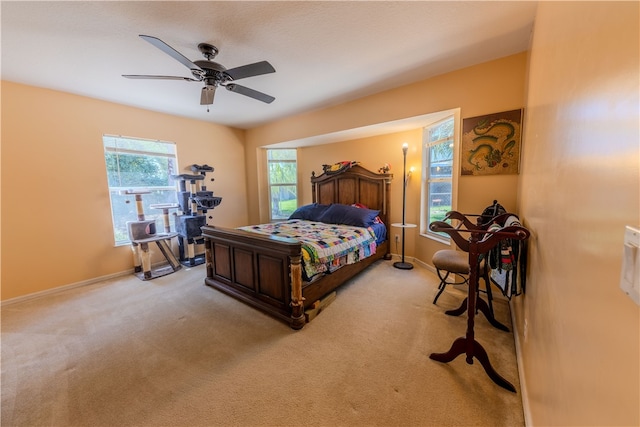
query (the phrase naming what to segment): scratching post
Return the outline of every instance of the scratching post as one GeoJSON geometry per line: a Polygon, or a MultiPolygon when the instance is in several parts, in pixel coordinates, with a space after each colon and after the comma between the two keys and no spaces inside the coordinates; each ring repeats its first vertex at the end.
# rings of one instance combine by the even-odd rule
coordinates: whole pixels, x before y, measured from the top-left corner
{"type": "Polygon", "coordinates": [[[190,169],[195,174],[184,174],[172,176],[179,184],[179,198],[181,214],[177,216],[176,223],[178,238],[180,263],[187,266],[195,266],[205,262],[205,252],[198,253],[195,246],[204,242],[202,235],[201,227],[207,225],[207,211],[221,204],[222,198],[213,196],[213,191],[208,191],[204,182],[206,174],[215,170],[210,166],[193,164],[190,169]],[[187,190],[187,180],[189,184],[189,190],[187,190]]]}
{"type": "Polygon", "coordinates": [[[127,190],[123,194],[135,196],[137,216],[137,221],[131,221],[127,222],[127,227],[131,244],[133,256],[134,272],[141,280],[149,280],[175,272],[181,268],[179,263],[173,254],[169,245],[171,238],[176,237],[178,233],[171,233],[168,212],[172,205],[151,205],[156,207],[160,206],[164,214],[164,224],[165,232],[160,234],[156,234],[156,225],[155,220],[146,220],[143,205],[142,195],[151,193],[147,190],[127,190]],[[149,244],[155,242],[170,266],[152,270],[151,263],[151,255],[149,244]]]}

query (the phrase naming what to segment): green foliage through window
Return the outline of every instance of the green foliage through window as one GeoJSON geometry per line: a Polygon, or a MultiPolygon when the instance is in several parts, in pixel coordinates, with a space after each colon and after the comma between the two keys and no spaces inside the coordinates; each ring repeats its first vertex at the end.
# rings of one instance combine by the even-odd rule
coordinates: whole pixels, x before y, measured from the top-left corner
{"type": "Polygon", "coordinates": [[[177,174],[178,169],[175,143],[105,135],[103,139],[105,161],[111,204],[115,245],[129,244],[127,221],[137,221],[137,214],[135,196],[124,194],[126,190],[146,190],[151,193],[142,195],[145,219],[156,219],[156,230],[163,230],[162,212],[156,209],[151,209],[149,205],[156,204],[176,203],[177,199],[176,187],[172,176],[177,174]]]}
{"type": "Polygon", "coordinates": [[[294,212],[297,207],[297,154],[295,149],[267,149],[268,176],[270,207],[270,214],[271,220],[280,220],[287,219],[294,212]]]}
{"type": "MultiPolygon", "coordinates": [[[[426,201],[424,208],[426,228],[427,234],[431,233],[428,229],[428,223],[444,219],[445,214],[452,209],[453,189],[454,132],[455,126],[454,115],[444,120],[424,128],[425,155],[426,201]]],[[[436,233],[441,237],[447,239],[450,237],[444,233],[436,233]]]]}

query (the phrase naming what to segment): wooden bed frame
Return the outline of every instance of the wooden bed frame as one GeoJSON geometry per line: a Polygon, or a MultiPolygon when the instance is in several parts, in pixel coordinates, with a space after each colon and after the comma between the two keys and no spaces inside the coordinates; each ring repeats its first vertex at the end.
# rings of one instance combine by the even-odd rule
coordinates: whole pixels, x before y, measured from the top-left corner
{"type": "MultiPolygon", "coordinates": [[[[376,254],[357,263],[345,266],[310,282],[302,281],[301,243],[295,239],[262,235],[241,230],[209,226],[203,226],[202,231],[205,243],[206,273],[205,284],[221,291],[290,324],[293,329],[302,329],[305,324],[304,310],[379,259],[391,259],[389,239],[377,247],[376,254]]],[[[311,181],[313,202],[321,204],[339,203],[344,204],[360,203],[380,212],[380,217],[387,227],[387,238],[390,233],[390,182],[393,174],[378,174],[356,165],[344,171],[334,174],[323,173],[317,177],[312,173],[311,181]]]]}

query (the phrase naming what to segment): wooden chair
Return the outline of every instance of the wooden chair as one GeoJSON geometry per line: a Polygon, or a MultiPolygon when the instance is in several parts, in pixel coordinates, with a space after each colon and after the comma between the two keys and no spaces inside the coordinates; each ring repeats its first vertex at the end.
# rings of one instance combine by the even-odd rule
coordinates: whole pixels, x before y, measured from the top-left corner
{"type": "MultiPolygon", "coordinates": [[[[432,304],[437,304],[438,299],[445,289],[447,285],[468,285],[470,267],[469,262],[468,253],[457,250],[440,250],[435,253],[432,258],[432,263],[435,268],[440,281],[437,293],[432,304]]],[[[488,306],[492,317],[494,317],[493,312],[491,283],[489,277],[488,269],[484,257],[481,257],[478,264],[479,271],[478,276],[484,280],[485,290],[477,289],[478,296],[481,291],[486,293],[488,306]]]]}
{"type": "MultiPolygon", "coordinates": [[[[447,228],[444,232],[450,235],[461,250],[441,250],[436,252],[432,258],[432,264],[436,269],[440,282],[433,304],[436,304],[438,299],[448,285],[468,285],[470,276],[469,249],[469,242],[461,237],[457,231],[461,230],[465,231],[476,230],[481,232],[485,230],[495,221],[503,221],[508,215],[499,215],[488,221],[480,215],[467,215],[454,211],[449,211],[443,220],[453,223],[437,222],[441,228],[443,223],[447,228]],[[477,223],[473,223],[468,217],[477,217],[477,223]],[[452,275],[453,279],[449,280],[452,275]]],[[[489,270],[486,260],[486,256],[483,254],[478,257],[477,268],[477,277],[482,277],[486,287],[483,291],[477,285],[476,290],[476,297],[480,302],[477,307],[476,311],[480,310],[494,327],[508,332],[509,328],[496,320],[493,312],[491,283],[489,276],[489,270]],[[480,299],[479,295],[481,291],[487,293],[487,303],[480,299]]],[[[462,306],[458,309],[444,312],[449,315],[461,315],[465,310],[466,298],[462,306]]]]}

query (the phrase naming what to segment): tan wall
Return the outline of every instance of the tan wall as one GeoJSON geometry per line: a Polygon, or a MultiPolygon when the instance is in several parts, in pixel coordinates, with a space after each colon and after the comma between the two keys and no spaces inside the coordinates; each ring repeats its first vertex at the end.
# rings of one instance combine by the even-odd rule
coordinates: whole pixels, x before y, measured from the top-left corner
{"type": "MultiPolygon", "coordinates": [[[[261,147],[272,144],[340,131],[457,108],[461,108],[461,118],[521,108],[524,106],[525,83],[527,55],[522,53],[439,76],[334,107],[302,114],[247,131],[247,170],[250,222],[268,222],[266,183],[262,181],[258,172],[261,166],[261,147]]],[[[366,167],[376,170],[385,163],[391,163],[397,178],[392,182],[392,222],[402,222],[402,142],[408,142],[410,146],[407,157],[408,166],[414,165],[417,170],[407,188],[407,221],[419,222],[421,148],[421,129],[416,129],[405,134],[390,134],[363,140],[349,141],[317,147],[309,147],[300,149],[302,202],[308,202],[311,197],[306,197],[310,170],[321,171],[321,164],[344,160],[359,160],[366,167]]],[[[459,188],[458,210],[470,213],[478,212],[497,198],[511,212],[516,209],[518,175],[460,177],[459,188]]],[[[418,236],[417,229],[407,231],[406,255],[430,263],[434,252],[445,247],[442,243],[418,236]]]]}
{"type": "Polygon", "coordinates": [[[639,307],[619,289],[624,225],[638,226],[640,222],[639,81],[639,3],[589,2],[540,2],[532,45],[519,205],[525,224],[532,232],[526,296],[514,299],[517,316],[517,333],[522,345],[522,360],[532,424],[539,426],[640,426],[639,404],[640,400],[639,307]]]}
{"type": "Polygon", "coordinates": [[[206,163],[215,167],[214,182],[207,187],[224,200],[212,213],[214,223],[227,226],[241,225],[247,222],[246,189],[244,162],[244,131],[213,124],[151,112],[64,93],[2,81],[2,192],[2,253],[2,300],[46,290],[132,269],[132,259],[129,247],[114,247],[102,141],[102,134],[113,134],[171,141],[176,142],[180,168],[206,163]]]}

